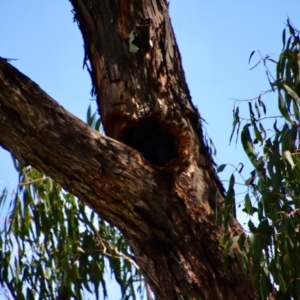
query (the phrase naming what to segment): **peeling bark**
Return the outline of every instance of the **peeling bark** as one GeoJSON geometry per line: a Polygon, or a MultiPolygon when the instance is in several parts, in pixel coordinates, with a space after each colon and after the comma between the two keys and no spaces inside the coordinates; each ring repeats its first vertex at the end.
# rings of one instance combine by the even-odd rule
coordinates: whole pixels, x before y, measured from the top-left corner
{"type": "MultiPolygon", "coordinates": [[[[0,144],[11,152],[24,164],[30,164],[50,176],[64,187],[89,205],[105,219],[122,231],[134,251],[136,261],[158,299],[191,299],[191,293],[203,299],[256,299],[251,280],[243,274],[238,251],[234,250],[234,256],[229,259],[228,267],[223,267],[222,249],[218,242],[224,233],[222,228],[215,225],[216,206],[220,206],[224,192],[221,184],[214,170],[213,163],[203,140],[200,117],[191,100],[165,2],[161,0],[121,0],[99,1],[70,0],[74,7],[75,17],[84,38],[86,55],[91,65],[90,72],[106,134],[112,138],[100,135],[61,107],[35,84],[5,61],[0,59],[0,144]],[[136,38],[132,41],[140,49],[135,53],[130,52],[129,38],[132,33],[136,38]]],[[[241,231],[240,225],[233,220],[232,230],[241,231]]]]}

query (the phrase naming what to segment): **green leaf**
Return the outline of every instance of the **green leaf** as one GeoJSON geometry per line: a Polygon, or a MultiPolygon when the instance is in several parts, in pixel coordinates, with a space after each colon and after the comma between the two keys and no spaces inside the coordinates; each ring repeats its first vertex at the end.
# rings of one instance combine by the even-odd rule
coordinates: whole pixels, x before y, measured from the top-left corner
{"type": "Polygon", "coordinates": [[[251,126],[251,124],[246,124],[243,128],[241,135],[241,139],[244,150],[248,156],[250,160],[254,165],[254,166],[258,165],[256,163],[256,157],[257,155],[255,151],[249,130],[249,126],[251,126]]]}
{"type": "Polygon", "coordinates": [[[292,25],[291,24],[289,18],[287,21],[287,26],[288,24],[289,31],[292,36],[295,36],[295,31],[292,25]]]}
{"type": "Polygon", "coordinates": [[[288,292],[287,291],[286,283],[282,275],[282,274],[279,273],[277,276],[278,276],[278,280],[280,285],[280,288],[283,292],[284,293],[288,292]]]}
{"type": "Polygon", "coordinates": [[[252,70],[258,66],[261,62],[261,60],[259,60],[254,66],[249,69],[249,71],[252,70]]]}
{"type": "Polygon", "coordinates": [[[260,142],[262,146],[263,142],[263,139],[261,134],[257,126],[255,121],[250,122],[252,123],[252,127],[253,127],[256,140],[260,142]]]}
{"type": "Polygon", "coordinates": [[[296,92],[287,85],[285,84],[283,84],[283,86],[287,93],[300,105],[300,99],[296,92]]]}
{"type": "MultiPolygon", "coordinates": [[[[286,61],[286,57],[283,53],[279,56],[279,60],[277,64],[276,71],[276,72],[277,81],[278,79],[280,83],[282,81],[279,79],[282,79],[284,74],[285,65],[286,61]]],[[[288,43],[289,45],[290,40],[289,38],[288,43]]]]}
{"type": "Polygon", "coordinates": [[[234,174],[233,174],[230,176],[228,189],[224,200],[226,212],[225,213],[225,218],[228,222],[229,220],[229,216],[230,218],[232,214],[235,218],[236,213],[235,212],[236,209],[235,204],[235,189],[234,191],[235,179],[234,174]]]}
{"type": "Polygon", "coordinates": [[[250,63],[252,57],[256,51],[254,50],[253,50],[250,55],[249,57],[248,64],[250,63]]]}
{"type": "Polygon", "coordinates": [[[226,262],[226,260],[227,256],[232,254],[231,253],[231,252],[233,248],[237,243],[240,237],[239,235],[232,238],[233,239],[228,239],[227,243],[223,252],[223,256],[226,262]]]}
{"type": "Polygon", "coordinates": [[[237,169],[238,173],[240,173],[240,175],[244,167],[244,164],[243,163],[239,163],[240,167],[240,169],[237,169]]]}
{"type": "Polygon", "coordinates": [[[210,146],[213,151],[213,155],[216,156],[217,152],[216,148],[211,138],[209,138],[210,146]]]}
{"type": "Polygon", "coordinates": [[[269,58],[266,59],[266,60],[271,62],[275,64],[276,66],[278,62],[273,59],[269,58]]]}
{"type": "Polygon", "coordinates": [[[299,120],[299,106],[298,106],[296,101],[294,99],[292,102],[293,107],[294,119],[295,120],[299,120]]]}
{"type": "Polygon", "coordinates": [[[2,206],[2,209],[4,205],[8,195],[8,189],[6,188],[5,187],[2,191],[2,192],[0,196],[0,209],[2,206]]]}
{"type": "Polygon", "coordinates": [[[91,105],[89,105],[87,112],[86,121],[87,119],[86,123],[87,121],[87,124],[89,124],[91,119],[91,105]]]}
{"type": "Polygon", "coordinates": [[[234,110],[233,111],[233,127],[230,137],[229,143],[230,145],[235,129],[237,124],[240,124],[239,113],[239,107],[238,107],[234,110]]]}
{"type": "Polygon", "coordinates": [[[282,33],[282,37],[283,49],[285,48],[286,38],[286,30],[284,29],[282,33]]]}
{"type": "Polygon", "coordinates": [[[259,106],[262,106],[264,114],[265,116],[266,112],[266,108],[264,102],[262,101],[260,96],[259,95],[258,102],[259,106]]]}
{"type": "Polygon", "coordinates": [[[100,131],[101,121],[101,120],[99,117],[97,121],[96,121],[94,129],[97,131],[100,131]]]}
{"type": "Polygon", "coordinates": [[[267,297],[270,293],[270,286],[269,279],[268,281],[264,273],[262,273],[262,275],[259,280],[260,284],[260,291],[261,299],[266,299],[267,297]]]}
{"type": "Polygon", "coordinates": [[[267,240],[269,244],[270,240],[271,242],[271,237],[273,233],[273,231],[272,227],[269,223],[269,221],[266,217],[265,219],[261,221],[258,227],[258,230],[261,235],[260,234],[261,238],[263,235],[263,239],[267,240]]]}
{"type": "Polygon", "coordinates": [[[273,92],[275,91],[274,86],[274,82],[273,84],[270,78],[269,72],[267,70],[266,72],[267,78],[270,86],[273,92]]]}
{"type": "Polygon", "coordinates": [[[257,229],[251,220],[251,218],[248,222],[248,226],[251,233],[256,233],[257,231],[257,229]]]}
{"type": "Polygon", "coordinates": [[[277,119],[274,121],[273,128],[274,129],[276,133],[281,133],[281,132],[277,127],[277,119]]]}
{"type": "Polygon", "coordinates": [[[223,164],[219,166],[218,165],[217,172],[218,173],[223,172],[223,171],[225,168],[227,164],[223,164]]]}
{"type": "Polygon", "coordinates": [[[289,112],[287,108],[284,100],[280,91],[278,91],[278,106],[279,110],[282,115],[288,122],[292,123],[291,118],[290,120],[289,112]]]}
{"type": "Polygon", "coordinates": [[[258,118],[260,118],[260,111],[258,106],[256,102],[255,103],[255,107],[257,114],[258,118]]]}
{"type": "Polygon", "coordinates": [[[244,250],[246,238],[245,233],[241,233],[239,236],[238,243],[240,250],[242,251],[244,250]]]}
{"type": "Polygon", "coordinates": [[[245,204],[245,208],[246,212],[250,215],[252,215],[254,211],[253,212],[253,208],[249,195],[249,194],[248,192],[245,196],[245,200],[244,198],[245,204]]]}
{"type": "Polygon", "coordinates": [[[250,117],[252,120],[255,119],[255,116],[253,111],[251,102],[248,102],[249,108],[250,117]]]}
{"type": "Polygon", "coordinates": [[[134,31],[132,31],[129,36],[129,52],[136,53],[138,52],[139,48],[138,46],[137,48],[137,46],[133,44],[134,38],[135,40],[134,31]]]}
{"type": "Polygon", "coordinates": [[[292,137],[291,135],[292,131],[287,124],[286,122],[283,127],[281,136],[280,140],[282,151],[283,152],[291,149],[292,141],[292,137]]]}
{"type": "Polygon", "coordinates": [[[259,124],[259,128],[260,130],[263,134],[262,140],[265,141],[267,137],[267,135],[266,131],[260,121],[259,124]]]}
{"type": "Polygon", "coordinates": [[[221,246],[225,246],[229,240],[230,236],[230,233],[227,233],[221,237],[219,241],[219,243],[221,246]]]}
{"type": "Polygon", "coordinates": [[[293,158],[290,151],[289,150],[285,150],[287,151],[284,151],[283,155],[285,156],[287,160],[290,164],[293,169],[295,166],[293,159],[293,158]]]}

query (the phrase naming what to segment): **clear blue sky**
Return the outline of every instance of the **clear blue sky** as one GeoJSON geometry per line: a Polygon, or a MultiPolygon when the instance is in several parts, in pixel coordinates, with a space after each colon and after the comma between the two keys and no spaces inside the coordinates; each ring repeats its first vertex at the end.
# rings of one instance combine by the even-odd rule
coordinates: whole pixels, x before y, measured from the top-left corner
{"type": "MultiPolygon", "coordinates": [[[[259,50],[264,54],[274,54],[275,61],[281,49],[281,34],[288,16],[299,30],[300,22],[299,18],[300,6],[299,0],[280,1],[262,0],[245,1],[237,0],[222,1],[178,0],[170,0],[170,9],[172,22],[182,57],[187,81],[194,101],[203,117],[208,123],[206,128],[217,149],[217,164],[230,163],[236,165],[247,160],[240,147],[228,146],[232,125],[233,98],[244,99],[252,98],[269,87],[263,67],[249,72],[248,59],[252,50],[259,50]]],[[[67,0],[42,1],[38,0],[0,1],[0,56],[19,59],[12,64],[37,83],[51,96],[73,114],[84,120],[90,100],[91,83],[87,71],[82,69],[83,55],[83,42],[76,24],[72,22],[71,6],[67,0]]],[[[17,178],[14,172],[9,153],[0,148],[0,191],[6,186],[14,188],[17,178]]],[[[231,170],[221,175],[223,179],[229,178],[231,170]]],[[[274,109],[277,105],[275,95],[269,99],[274,101],[274,109]]],[[[244,176],[250,169],[249,163],[244,176]]]]}

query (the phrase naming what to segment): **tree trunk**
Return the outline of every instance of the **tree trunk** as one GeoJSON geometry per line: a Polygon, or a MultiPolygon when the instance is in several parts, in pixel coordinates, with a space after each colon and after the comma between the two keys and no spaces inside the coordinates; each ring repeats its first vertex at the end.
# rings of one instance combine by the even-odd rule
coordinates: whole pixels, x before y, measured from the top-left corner
{"type": "MultiPolygon", "coordinates": [[[[188,299],[199,297],[203,299],[255,299],[256,295],[251,280],[242,273],[241,257],[236,248],[225,269],[223,265],[223,249],[218,242],[224,233],[223,229],[215,225],[216,208],[220,209],[224,193],[222,186],[214,170],[213,162],[203,140],[200,117],[192,102],[185,79],[180,56],[168,15],[168,8],[164,0],[124,0],[96,1],[70,0],[74,8],[74,14],[83,36],[86,53],[91,65],[90,72],[105,131],[109,137],[102,136],[62,108],[36,85],[4,60],[0,60],[0,144],[15,155],[24,165],[29,164],[46,173],[100,214],[106,220],[120,229],[133,249],[136,261],[158,299],[188,299]]],[[[241,226],[234,220],[232,224],[232,231],[241,232],[241,226]]]]}

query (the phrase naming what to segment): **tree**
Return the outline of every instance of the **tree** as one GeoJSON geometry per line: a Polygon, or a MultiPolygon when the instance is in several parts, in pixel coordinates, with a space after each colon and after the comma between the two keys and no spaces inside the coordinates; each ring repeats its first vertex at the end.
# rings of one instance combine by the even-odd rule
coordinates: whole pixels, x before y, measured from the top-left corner
{"type": "MultiPolygon", "coordinates": [[[[238,255],[231,258],[227,269],[222,269],[223,261],[222,248],[218,243],[224,231],[215,225],[215,210],[222,198],[223,190],[214,170],[212,160],[203,140],[201,128],[201,118],[191,102],[180,59],[167,12],[167,5],[162,1],[136,1],[117,4],[116,2],[93,4],[80,1],[72,1],[75,19],[78,23],[85,42],[86,56],[91,66],[90,71],[105,132],[116,141],[97,134],[61,108],[28,79],[2,60],[1,65],[2,78],[1,89],[1,126],[6,134],[1,134],[1,145],[12,152],[23,165],[31,165],[42,171],[101,214],[102,218],[119,228],[131,246],[136,261],[158,298],[182,297],[180,293],[192,292],[203,298],[222,297],[233,299],[248,296],[253,299],[254,291],[249,279],[243,274],[238,255]]],[[[234,230],[240,230],[239,224],[232,220],[234,230]]]]}
{"type": "MultiPolygon", "coordinates": [[[[190,99],[181,64],[180,57],[169,22],[166,3],[151,1],[124,3],[83,4],[72,0],[77,21],[84,37],[86,53],[86,63],[91,75],[103,124],[106,134],[123,143],[98,135],[84,124],[66,112],[29,80],[2,60],[1,65],[2,78],[1,85],[1,127],[5,133],[0,137],[0,143],[14,154],[22,164],[16,166],[27,173],[25,166],[29,164],[44,172],[89,205],[105,219],[120,229],[131,246],[134,257],[158,298],[180,298],[189,297],[239,299],[256,298],[252,283],[243,272],[238,247],[231,243],[227,250],[232,250],[227,260],[227,269],[223,268],[223,249],[218,242],[224,233],[244,235],[240,226],[227,212],[223,215],[225,223],[229,222],[231,229],[215,226],[216,217],[222,217],[224,191],[215,172],[208,148],[205,144],[201,128],[201,119],[190,99]]],[[[225,200],[226,208],[232,209],[234,203],[228,192],[225,200]]],[[[68,200],[73,201],[67,193],[68,200]]]]}

